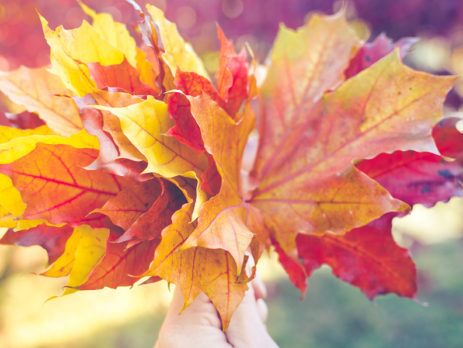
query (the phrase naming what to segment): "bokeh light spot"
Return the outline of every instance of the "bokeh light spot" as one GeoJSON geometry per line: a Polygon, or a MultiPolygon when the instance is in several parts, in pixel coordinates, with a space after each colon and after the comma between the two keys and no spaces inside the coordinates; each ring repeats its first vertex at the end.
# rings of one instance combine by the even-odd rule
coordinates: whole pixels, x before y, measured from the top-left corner
{"type": "Polygon", "coordinates": [[[183,7],[178,8],[176,12],[176,17],[178,25],[180,28],[186,30],[192,28],[196,23],[197,18],[196,13],[196,11],[191,7],[187,6],[183,6],[183,7]]]}
{"type": "Polygon", "coordinates": [[[222,3],[222,10],[225,16],[232,19],[235,18],[239,17],[243,12],[244,8],[243,2],[240,0],[223,0],[222,3]]]}

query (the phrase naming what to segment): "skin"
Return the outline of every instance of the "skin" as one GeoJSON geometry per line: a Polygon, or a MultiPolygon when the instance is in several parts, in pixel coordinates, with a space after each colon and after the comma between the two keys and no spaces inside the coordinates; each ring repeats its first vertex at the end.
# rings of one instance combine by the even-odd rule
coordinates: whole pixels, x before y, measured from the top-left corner
{"type": "Polygon", "coordinates": [[[205,294],[201,294],[190,306],[180,313],[183,303],[182,295],[179,289],[175,290],[173,299],[164,322],[161,328],[155,348],[178,348],[182,347],[197,348],[209,347],[220,348],[256,348],[260,347],[273,348],[278,347],[268,333],[265,324],[267,316],[267,307],[264,301],[266,294],[265,286],[260,280],[256,279],[252,283],[242,302],[234,314],[227,331],[223,332],[221,328],[221,322],[217,312],[212,304],[205,294]]]}

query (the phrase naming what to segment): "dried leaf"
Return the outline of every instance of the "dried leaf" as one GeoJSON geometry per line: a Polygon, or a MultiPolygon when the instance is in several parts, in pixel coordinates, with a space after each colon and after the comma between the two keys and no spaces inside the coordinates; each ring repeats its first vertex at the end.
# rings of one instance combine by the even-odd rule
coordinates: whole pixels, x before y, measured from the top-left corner
{"type": "Polygon", "coordinates": [[[313,16],[307,26],[295,33],[284,29],[280,33],[272,53],[272,62],[261,92],[260,141],[254,172],[257,187],[252,198],[253,204],[263,211],[266,220],[275,232],[277,241],[287,252],[294,248],[293,242],[296,233],[344,233],[353,228],[361,226],[388,212],[407,209],[391,198],[386,190],[352,167],[352,161],[399,149],[422,149],[430,144],[430,128],[442,111],[442,103],[454,79],[447,77],[436,77],[409,69],[401,63],[396,53],[391,54],[341,85],[332,92],[322,95],[342,82],[342,73],[358,43],[342,16],[330,17],[313,16]],[[305,42],[311,43],[308,51],[305,42]]]}
{"type": "Polygon", "coordinates": [[[83,128],[79,115],[78,109],[69,90],[66,89],[59,78],[49,72],[45,68],[33,69],[22,67],[15,71],[0,73],[0,91],[7,95],[13,102],[22,106],[29,111],[37,113],[42,120],[53,130],[57,133],[65,136],[75,134],[83,128]]]}
{"type": "Polygon", "coordinates": [[[184,309],[203,291],[211,300],[221,317],[224,330],[228,327],[232,314],[241,301],[247,289],[246,281],[239,278],[236,266],[230,255],[222,250],[214,250],[198,247],[182,250],[182,246],[194,227],[190,224],[191,218],[192,204],[187,204],[172,217],[173,223],[163,231],[162,240],[156,251],[154,260],[147,274],[160,277],[178,285],[181,289],[184,297],[184,309]],[[183,271],[178,272],[179,268],[183,271]]]}
{"type": "Polygon", "coordinates": [[[98,109],[108,111],[120,118],[122,130],[127,137],[146,158],[148,165],[146,172],[153,172],[166,177],[173,177],[179,175],[194,177],[195,173],[199,173],[203,171],[207,165],[207,161],[205,157],[201,155],[166,134],[172,126],[172,122],[167,114],[167,106],[164,102],[156,100],[149,96],[145,101],[122,108],[114,108],[99,106],[94,106],[98,109]]]}
{"type": "Polygon", "coordinates": [[[416,271],[415,266],[406,249],[400,247],[394,242],[391,232],[393,214],[389,214],[364,227],[358,228],[351,231],[343,236],[338,236],[326,234],[322,236],[315,236],[299,235],[297,242],[299,255],[302,259],[308,276],[323,264],[329,265],[336,276],[349,283],[359,288],[371,299],[378,295],[392,292],[405,297],[414,297],[416,292],[416,271]]]}
{"type": "Polygon", "coordinates": [[[200,75],[207,77],[208,75],[201,60],[194,51],[191,45],[185,41],[180,35],[175,24],[167,20],[161,10],[151,5],[147,5],[147,11],[156,25],[159,31],[159,35],[164,49],[163,58],[171,70],[173,75],[175,75],[178,69],[182,71],[194,72],[200,75]]]}
{"type": "Polygon", "coordinates": [[[459,122],[461,122],[461,119],[456,117],[449,117],[442,120],[434,127],[432,132],[434,140],[439,151],[443,155],[452,158],[456,159],[461,163],[463,160],[463,134],[457,127],[459,122]]]}
{"type": "Polygon", "coordinates": [[[79,290],[87,290],[100,289],[105,287],[114,288],[122,286],[130,286],[139,280],[139,276],[147,271],[153,258],[154,250],[159,241],[152,241],[142,242],[129,247],[126,243],[113,243],[108,241],[105,255],[92,271],[86,282],[79,286],[79,290]]]}
{"type": "Polygon", "coordinates": [[[248,137],[254,125],[254,115],[249,105],[245,110],[238,121],[233,120],[228,114],[206,95],[190,98],[192,113],[202,132],[205,148],[213,156],[222,181],[222,185],[219,193],[204,204],[199,216],[198,225],[185,244],[184,248],[198,246],[213,249],[224,249],[232,255],[239,270],[244,262],[244,253],[249,246],[254,234],[248,229],[245,223],[249,210],[242,198],[240,186],[240,170],[243,153],[248,137]],[[216,134],[227,134],[227,137],[217,137],[216,134]]]}
{"type": "Polygon", "coordinates": [[[433,206],[438,202],[447,201],[454,196],[463,196],[463,169],[460,163],[448,161],[441,157],[432,153],[408,151],[404,152],[398,151],[391,154],[382,154],[370,160],[363,161],[356,166],[383,186],[395,197],[411,205],[418,204],[423,204],[427,206],[433,206]]]}
{"type": "Polygon", "coordinates": [[[77,291],[76,288],[83,284],[88,278],[92,270],[104,255],[106,248],[106,243],[109,236],[109,230],[104,228],[94,229],[86,225],[82,225],[75,228],[71,236],[67,241],[64,253],[57,259],[43,275],[51,277],[60,277],[69,276],[67,284],[65,289],[62,295],[67,295],[77,291]]]}
{"type": "Polygon", "coordinates": [[[69,226],[59,227],[40,225],[30,229],[15,232],[9,229],[6,234],[0,239],[0,244],[8,244],[13,245],[13,244],[25,247],[34,246],[40,246],[46,250],[48,255],[48,261],[51,263],[55,262],[64,252],[66,243],[73,231],[69,226]]]}
{"type": "Polygon", "coordinates": [[[29,219],[43,219],[52,223],[80,223],[87,214],[95,209],[100,207],[110,198],[116,195],[120,189],[119,183],[115,177],[100,171],[88,171],[83,168],[96,158],[96,151],[92,149],[79,149],[62,145],[49,145],[39,144],[36,149],[26,156],[10,164],[0,166],[0,170],[11,178],[27,206],[23,216],[29,219]]]}

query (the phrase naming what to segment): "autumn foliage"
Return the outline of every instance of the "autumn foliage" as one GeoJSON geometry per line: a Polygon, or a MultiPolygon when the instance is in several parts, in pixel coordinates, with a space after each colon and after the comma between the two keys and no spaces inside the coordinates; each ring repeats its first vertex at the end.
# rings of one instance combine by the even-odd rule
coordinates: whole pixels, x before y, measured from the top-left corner
{"type": "Polygon", "coordinates": [[[414,298],[416,291],[416,270],[409,253],[395,243],[391,233],[392,218],[406,214],[415,203],[430,206],[462,194],[463,135],[457,130],[457,118],[442,119],[444,99],[454,83],[454,77],[436,76],[412,70],[400,61],[410,47],[411,41],[393,42],[383,35],[368,44],[357,36],[342,12],[331,16],[313,15],[307,24],[295,31],[281,26],[266,66],[255,61],[249,48],[238,52],[219,27],[217,31],[221,47],[218,72],[212,78],[198,56],[159,9],[149,5],[140,13],[140,23],[134,34],[110,16],[81,5],[89,19],[76,29],[50,28],[45,17],[40,19],[50,51],[51,66],[0,73],[0,90],[19,113],[4,115],[0,128],[0,226],[8,229],[0,243],[25,246],[40,245],[48,251],[50,266],[42,275],[69,278],[64,295],[80,290],[125,286],[164,279],[180,287],[187,307],[201,291],[214,303],[226,328],[254,273],[250,271],[266,249],[274,249],[293,283],[305,293],[308,277],[320,266],[327,263],[337,277],[361,289],[369,299],[386,292],[414,298]]]}

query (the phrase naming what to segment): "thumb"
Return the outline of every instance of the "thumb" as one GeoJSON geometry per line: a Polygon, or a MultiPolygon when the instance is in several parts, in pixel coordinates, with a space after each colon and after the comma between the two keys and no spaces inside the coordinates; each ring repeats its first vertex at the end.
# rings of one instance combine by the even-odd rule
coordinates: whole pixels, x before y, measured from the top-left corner
{"type": "MultiPolygon", "coordinates": [[[[233,347],[240,348],[253,348],[266,347],[273,348],[277,346],[268,333],[262,318],[261,310],[259,307],[253,287],[254,286],[250,286],[242,302],[235,312],[232,318],[226,334],[228,340],[233,347]]],[[[260,301],[264,301],[261,298],[260,301]]]]}

